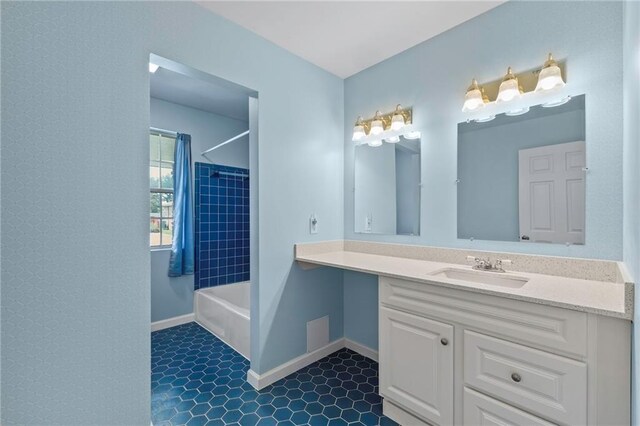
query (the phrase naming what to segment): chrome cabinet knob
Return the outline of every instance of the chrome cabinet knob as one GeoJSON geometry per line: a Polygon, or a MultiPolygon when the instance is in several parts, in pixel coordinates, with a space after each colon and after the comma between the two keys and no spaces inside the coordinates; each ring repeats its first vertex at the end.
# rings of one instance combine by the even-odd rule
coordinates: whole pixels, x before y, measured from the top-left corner
{"type": "Polygon", "coordinates": [[[511,378],[514,382],[519,383],[521,381],[521,377],[520,375],[516,373],[512,373],[511,376],[511,378]]]}
{"type": "Polygon", "coordinates": [[[449,342],[448,341],[446,338],[441,338],[441,340],[440,341],[443,346],[447,346],[449,342]]]}

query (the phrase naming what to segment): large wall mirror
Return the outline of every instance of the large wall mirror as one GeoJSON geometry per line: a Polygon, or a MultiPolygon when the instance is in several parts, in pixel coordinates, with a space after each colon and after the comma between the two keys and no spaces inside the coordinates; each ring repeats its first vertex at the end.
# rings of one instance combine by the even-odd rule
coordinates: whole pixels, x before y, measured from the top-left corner
{"type": "Polygon", "coordinates": [[[420,231],[421,145],[419,138],[410,139],[401,135],[396,143],[383,142],[381,146],[359,145],[355,147],[355,184],[354,188],[355,224],[355,233],[361,233],[409,235],[419,235],[420,231]]]}
{"type": "Polygon", "coordinates": [[[585,185],[586,163],[585,124],[585,96],[573,97],[564,105],[552,107],[534,106],[528,112],[517,116],[502,114],[487,122],[458,123],[458,238],[546,243],[585,244],[585,185]]]}

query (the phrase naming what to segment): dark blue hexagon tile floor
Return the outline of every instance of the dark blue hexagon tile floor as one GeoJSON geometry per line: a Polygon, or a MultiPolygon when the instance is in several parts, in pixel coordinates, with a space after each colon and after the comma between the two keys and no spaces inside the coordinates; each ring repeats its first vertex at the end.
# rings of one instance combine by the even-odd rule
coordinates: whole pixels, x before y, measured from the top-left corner
{"type": "Polygon", "coordinates": [[[393,421],[382,415],[382,405],[378,390],[378,363],[344,348],[258,392],[245,381],[250,362],[194,322],[152,333],[151,415],[154,426],[183,425],[193,426],[216,425],[396,425],[393,421]]]}

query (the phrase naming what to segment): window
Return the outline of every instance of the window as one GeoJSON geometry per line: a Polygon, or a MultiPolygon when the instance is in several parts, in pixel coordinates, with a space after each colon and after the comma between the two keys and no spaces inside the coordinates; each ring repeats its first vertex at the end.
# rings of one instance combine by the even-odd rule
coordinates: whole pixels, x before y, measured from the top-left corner
{"type": "Polygon", "coordinates": [[[149,169],[150,183],[150,246],[155,248],[172,246],[173,220],[173,180],[175,136],[153,132],[150,136],[150,165],[149,169]]]}

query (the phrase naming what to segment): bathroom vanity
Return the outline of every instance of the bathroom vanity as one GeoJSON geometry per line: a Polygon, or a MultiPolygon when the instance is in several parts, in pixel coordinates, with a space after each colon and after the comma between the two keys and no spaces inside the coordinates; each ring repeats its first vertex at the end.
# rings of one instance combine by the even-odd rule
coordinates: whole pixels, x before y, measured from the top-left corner
{"type": "Polygon", "coordinates": [[[403,425],[554,425],[630,425],[631,323],[633,304],[633,288],[622,265],[617,262],[535,256],[352,241],[338,241],[324,243],[296,245],[296,259],[302,267],[330,266],[379,275],[379,337],[380,393],[384,398],[384,414],[403,425]],[[504,273],[476,271],[467,263],[467,256],[510,260],[514,263],[504,273]]]}

